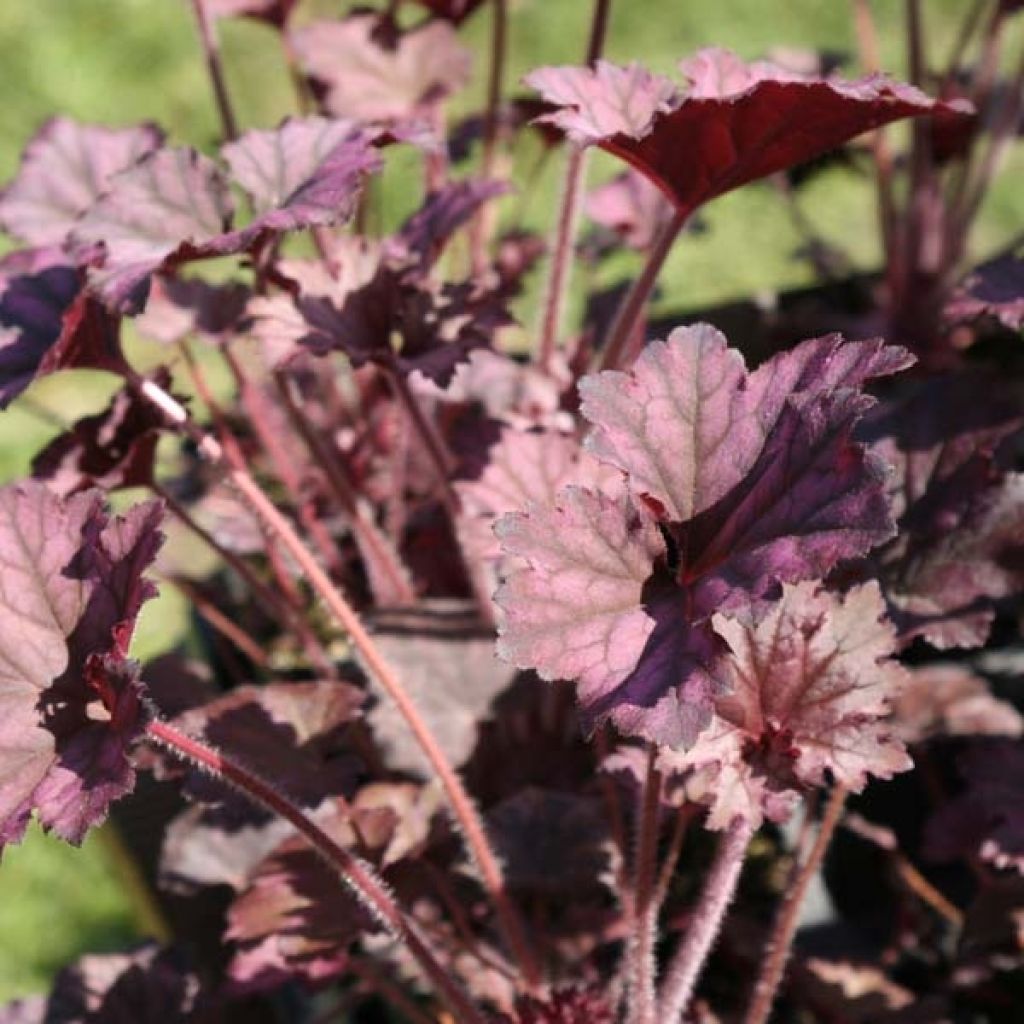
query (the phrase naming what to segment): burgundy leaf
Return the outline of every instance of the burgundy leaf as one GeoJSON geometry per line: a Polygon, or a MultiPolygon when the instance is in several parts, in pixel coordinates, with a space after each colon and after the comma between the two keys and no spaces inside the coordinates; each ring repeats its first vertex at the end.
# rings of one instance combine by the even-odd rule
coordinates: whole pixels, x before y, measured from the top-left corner
{"type": "Polygon", "coordinates": [[[123,366],[116,325],[101,307],[83,291],[82,275],[58,250],[19,250],[0,259],[0,409],[5,407],[37,378],[61,369],[92,368],[119,371],[123,366]]]}
{"type": "MultiPolygon", "coordinates": [[[[352,791],[359,763],[343,741],[352,722],[358,717],[363,698],[361,690],[341,682],[295,682],[239,687],[206,705],[186,711],[174,721],[186,733],[197,735],[214,746],[228,749],[254,771],[273,782],[287,797],[306,806],[317,806],[325,797],[352,791]]],[[[186,784],[192,792],[206,799],[228,802],[233,809],[238,804],[223,787],[194,772],[186,784]]],[[[249,821],[248,807],[241,808],[243,819],[249,821]]]]}
{"type": "Polygon", "coordinates": [[[860,435],[872,443],[873,450],[895,468],[887,484],[899,525],[899,535],[872,555],[871,568],[879,578],[904,643],[919,635],[938,648],[979,646],[985,642],[993,616],[993,602],[1019,591],[1024,584],[1024,478],[999,472],[999,446],[1019,429],[1022,419],[1017,403],[991,378],[962,374],[957,377],[938,378],[885,405],[866,421],[860,435]],[[986,402],[977,402],[977,394],[987,394],[986,402]]]}
{"type": "Polygon", "coordinates": [[[716,699],[713,723],[688,753],[664,752],[661,759],[667,771],[694,770],[700,774],[693,788],[710,807],[708,827],[722,829],[738,816],[758,826],[764,816],[777,821],[787,818],[804,787],[823,785],[828,777],[854,790],[863,789],[869,775],[886,778],[912,767],[906,751],[883,720],[904,682],[905,672],[891,657],[897,648],[894,630],[884,619],[885,606],[876,584],[866,584],[839,597],[811,582],[785,586],[782,599],[757,620],[748,614],[734,618],[715,616],[715,628],[730,646],[728,692],[716,699]]]}
{"type": "MultiPolygon", "coordinates": [[[[387,660],[398,672],[405,687],[451,763],[460,767],[474,750],[482,721],[490,715],[494,699],[511,685],[514,671],[494,657],[493,634],[480,628],[474,610],[456,602],[435,601],[420,609],[379,613],[374,620],[374,640],[387,660]]],[[[432,771],[394,702],[371,681],[376,703],[366,716],[390,769],[430,779],[432,771]]]]}
{"type": "Polygon", "coordinates": [[[223,1017],[205,1015],[200,1009],[203,1002],[199,978],[186,966],[181,955],[173,950],[162,950],[154,943],[147,943],[130,953],[96,954],[84,956],[59,974],[46,1004],[45,1024],[134,1024],[144,1021],[154,1024],[181,1024],[201,1020],[214,1024],[223,1017]]]}
{"type": "Polygon", "coordinates": [[[596,144],[629,162],[662,190],[681,213],[688,214],[707,201],[744,184],[810,160],[867,131],[899,119],[962,107],[933,101],[918,90],[876,75],[854,81],[804,76],[765,62],[746,64],[727,50],[705,49],[680,65],[686,85],[679,88],[670,80],[634,65],[624,68],[599,60],[593,69],[577,67],[541,68],[527,76],[526,82],[562,109],[546,117],[578,144],[596,144]]]}
{"type": "Polygon", "coordinates": [[[974,741],[960,760],[960,768],[968,786],[962,795],[942,805],[929,822],[925,835],[925,850],[931,858],[942,861],[979,854],[985,860],[1000,868],[1012,868],[1024,875],[1024,749],[1018,739],[991,739],[974,741]]]}
{"type": "Polygon", "coordinates": [[[983,316],[996,318],[1003,326],[1012,331],[1020,331],[1024,326],[1024,260],[1012,255],[1001,257],[981,265],[970,274],[958,292],[946,307],[946,317],[954,322],[972,321],[983,316]]]}
{"type": "Polygon", "coordinates": [[[158,530],[163,508],[154,502],[137,505],[124,517],[109,518],[96,491],[61,500],[40,483],[30,481],[0,489],[0,593],[5,623],[0,642],[0,845],[20,840],[34,810],[43,826],[77,845],[89,827],[103,820],[112,801],[131,790],[135,778],[126,750],[144,726],[138,668],[125,657],[140,606],[156,592],[144,575],[163,539],[158,530]]]}
{"type": "Polygon", "coordinates": [[[579,988],[562,988],[555,991],[546,999],[542,1000],[530,997],[520,997],[511,1016],[505,1015],[498,1019],[498,1024],[613,1024],[615,1013],[603,994],[593,989],[579,988]]]}
{"type": "Polygon", "coordinates": [[[588,194],[585,204],[585,211],[592,220],[619,235],[629,247],[643,252],[651,247],[668,217],[669,205],[659,189],[640,173],[630,169],[588,194]]]}
{"type": "Polygon", "coordinates": [[[135,321],[135,328],[142,336],[163,344],[173,344],[194,334],[217,342],[241,327],[250,295],[249,288],[240,283],[213,284],[198,278],[188,279],[156,275],[152,281],[144,312],[135,321]]]}
{"type": "Polygon", "coordinates": [[[204,0],[204,5],[209,15],[215,18],[244,17],[265,22],[279,28],[286,24],[298,0],[204,0]]]}
{"type": "Polygon", "coordinates": [[[47,122],[27,146],[17,175],[0,196],[0,227],[31,246],[60,246],[80,216],[106,191],[113,177],[162,144],[163,135],[155,125],[146,124],[124,129],[113,129],[97,125],[81,124],[60,116],[47,122]]]}
{"type": "Polygon", "coordinates": [[[234,209],[225,177],[212,160],[190,149],[163,149],[143,159],[134,167],[114,177],[108,192],[87,210],[72,233],[72,241],[95,265],[89,269],[90,283],[107,304],[120,311],[138,311],[144,303],[146,285],[151,274],[192,257],[224,254],[233,250],[224,235],[230,225],[234,209]]]}
{"type": "Polygon", "coordinates": [[[234,180],[245,190],[251,201],[255,217],[245,231],[245,236],[252,237],[264,230],[288,231],[347,220],[354,213],[356,201],[366,176],[380,169],[381,161],[368,136],[349,121],[309,117],[286,120],[274,131],[250,131],[221,149],[234,180]]]}
{"type": "Polygon", "coordinates": [[[903,741],[910,744],[941,736],[974,735],[993,735],[1020,736],[1024,733],[1024,719],[1012,704],[994,697],[986,680],[960,665],[953,663],[934,663],[912,669],[908,680],[894,706],[893,715],[894,729],[903,741]]]}
{"type": "MultiPolygon", "coordinates": [[[[136,388],[126,387],[115,395],[106,409],[99,413],[79,419],[67,432],[60,435],[34,457],[31,475],[46,481],[50,489],[63,496],[94,487],[109,492],[128,487],[147,486],[153,483],[156,448],[161,430],[170,425],[153,403],[139,396],[136,388]]],[[[156,383],[166,391],[170,386],[170,372],[161,367],[154,376],[156,383]]]]}
{"type": "Polygon", "coordinates": [[[436,17],[443,18],[456,24],[460,24],[485,2],[485,0],[418,0],[422,5],[427,7],[436,17]]]}
{"type": "Polygon", "coordinates": [[[490,809],[487,814],[488,832],[504,865],[505,879],[510,888],[524,894],[557,896],[561,899],[579,898],[582,893],[601,889],[603,875],[610,870],[610,840],[607,822],[598,800],[573,794],[531,787],[523,790],[490,809]]]}
{"type": "Polygon", "coordinates": [[[471,61],[468,51],[462,47],[450,25],[438,20],[398,34],[390,24],[371,14],[358,14],[342,20],[316,22],[291,33],[292,44],[302,69],[326,89],[325,106],[331,114],[364,122],[408,120],[421,115],[468,82],[471,61]]]}
{"type": "MultiPolygon", "coordinates": [[[[303,839],[296,837],[285,841],[256,871],[247,889],[235,900],[229,911],[226,938],[237,947],[228,971],[236,986],[243,990],[273,988],[290,979],[298,978],[317,983],[345,972],[349,948],[362,934],[374,930],[376,922],[345,885],[340,884],[336,872],[321,860],[303,839]]],[[[338,833],[338,841],[349,844],[352,834],[340,815],[318,822],[330,834],[338,833]]]]}

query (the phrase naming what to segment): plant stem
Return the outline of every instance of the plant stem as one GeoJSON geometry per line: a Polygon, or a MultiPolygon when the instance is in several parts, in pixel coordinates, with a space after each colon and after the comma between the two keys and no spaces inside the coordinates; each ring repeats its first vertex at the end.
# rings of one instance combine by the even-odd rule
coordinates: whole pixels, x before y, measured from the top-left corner
{"type": "Polygon", "coordinates": [[[393,669],[389,665],[352,607],[295,531],[290,521],[277,508],[246,469],[226,462],[221,445],[191,420],[185,407],[157,384],[131,372],[129,379],[133,386],[193,439],[201,455],[224,468],[227,478],[259,519],[281,541],[346,635],[368,671],[391,697],[446,792],[455,821],[459,825],[482,882],[494,906],[501,929],[530,989],[538,986],[540,972],[518,911],[505,888],[502,869],[489,842],[472,799],[393,669]]]}
{"type": "Polygon", "coordinates": [[[633,925],[629,946],[627,968],[630,1011],[630,1024],[655,1024],[655,983],[656,964],[654,951],[657,929],[657,905],[653,897],[662,777],[656,766],[657,748],[652,744],[649,748],[647,770],[637,815],[632,909],[633,925]]]}
{"type": "Polygon", "coordinates": [[[689,825],[697,813],[699,805],[687,804],[677,810],[667,851],[659,872],[658,880],[654,892],[653,901],[656,907],[656,912],[660,912],[668,893],[676,867],[680,857],[689,825]]]}
{"type": "MultiPolygon", "coordinates": [[[[581,198],[589,150],[569,142],[569,149],[558,217],[552,242],[550,267],[540,325],[537,364],[543,372],[549,372],[556,347],[567,297],[574,253],[581,198]]],[[[586,59],[587,65],[594,65],[603,49],[611,0],[595,0],[586,59]]]]}
{"type": "Polygon", "coordinates": [[[665,1024],[680,1022],[691,1000],[695,985],[723,922],[725,913],[737,887],[746,851],[754,831],[748,822],[737,817],[723,833],[700,898],[692,913],[689,929],[671,961],[660,993],[658,1023],[665,1024]]]}
{"type": "MultiPolygon", "coordinates": [[[[481,164],[481,176],[489,181],[494,175],[500,131],[501,108],[508,44],[508,9],[507,0],[491,0],[492,31],[490,49],[490,62],[483,127],[483,146],[481,164]]],[[[489,204],[485,204],[474,218],[470,233],[471,261],[475,272],[482,272],[486,264],[486,248],[490,232],[491,208],[489,204]]]]}
{"type": "Polygon", "coordinates": [[[378,922],[404,943],[449,1006],[457,1020],[472,1024],[484,1024],[484,1017],[470,1002],[457,983],[436,959],[414,925],[400,909],[370,866],[339,844],[299,808],[261,777],[223,753],[210,747],[157,718],[146,726],[146,735],[150,740],[185,760],[195,764],[236,788],[258,805],[288,821],[336,872],[378,922]]]}
{"type": "Polygon", "coordinates": [[[753,996],[744,1019],[744,1024],[764,1024],[770,1013],[788,958],[803,901],[809,886],[818,870],[841,815],[848,791],[845,787],[837,785],[833,790],[826,805],[815,842],[788,889],[779,908],[767,946],[767,955],[762,962],[760,974],[754,988],[753,996]]]}
{"type": "Polygon", "coordinates": [[[238,134],[237,123],[226,85],[216,30],[205,8],[204,0],[191,0],[193,10],[212,86],[225,140],[230,141],[236,138],[238,134]]]}
{"type": "Polygon", "coordinates": [[[628,365],[637,353],[638,345],[634,344],[633,336],[646,304],[669,252],[688,219],[688,214],[677,210],[661,230],[653,246],[639,277],[635,280],[617,309],[612,323],[608,330],[597,368],[603,370],[616,369],[623,365],[628,365]]]}

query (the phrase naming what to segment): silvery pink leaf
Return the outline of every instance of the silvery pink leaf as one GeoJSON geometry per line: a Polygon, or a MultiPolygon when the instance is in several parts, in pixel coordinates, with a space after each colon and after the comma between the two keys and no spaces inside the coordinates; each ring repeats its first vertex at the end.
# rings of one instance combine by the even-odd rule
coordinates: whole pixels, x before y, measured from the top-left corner
{"type": "Polygon", "coordinates": [[[250,295],[249,288],[240,283],[212,284],[202,279],[155,275],[152,280],[145,309],[134,321],[135,329],[144,337],[163,344],[171,344],[193,335],[214,341],[220,340],[241,327],[250,295]]]}
{"type": "Polygon", "coordinates": [[[0,1024],[46,1024],[47,1000],[42,996],[32,996],[27,998],[17,1000],[0,1007],[0,1024]]]}
{"type": "Polygon", "coordinates": [[[325,106],[331,114],[364,122],[403,121],[420,116],[468,83],[471,61],[470,54],[459,42],[452,26],[437,20],[406,32],[397,32],[393,26],[372,14],[357,14],[342,20],[315,22],[291,33],[291,41],[302,69],[325,89],[325,106]]]}
{"type": "Polygon", "coordinates": [[[350,121],[307,117],[286,119],[277,129],[270,131],[251,131],[222,147],[221,153],[235,182],[248,194],[255,217],[244,231],[249,237],[265,230],[288,231],[347,220],[352,215],[364,179],[381,168],[380,157],[370,143],[370,137],[350,121]]]}
{"type": "MultiPolygon", "coordinates": [[[[161,429],[171,426],[152,402],[140,397],[135,388],[127,387],[118,392],[104,411],[78,420],[69,430],[59,435],[33,458],[32,475],[37,479],[44,480],[52,491],[65,497],[96,486],[107,493],[126,487],[147,486],[153,483],[156,448],[161,429]]],[[[170,373],[161,367],[153,376],[157,384],[165,390],[170,388],[170,373]]]]}
{"type": "MultiPolygon", "coordinates": [[[[399,673],[405,687],[450,762],[457,767],[463,765],[475,748],[481,723],[492,715],[493,700],[511,685],[515,672],[495,657],[492,632],[481,629],[474,609],[459,602],[434,600],[417,609],[382,611],[373,618],[374,640],[386,659],[399,673]]],[[[394,702],[371,680],[370,687],[376,701],[366,717],[390,769],[430,779],[433,772],[394,702]]]]}
{"type": "Polygon", "coordinates": [[[160,546],[161,505],[152,502],[134,506],[125,517],[108,517],[98,491],[61,500],[39,482],[28,481],[0,489],[0,597],[5,625],[0,634],[0,845],[20,840],[34,810],[43,826],[70,842],[79,843],[89,828],[105,818],[110,803],[132,789],[135,776],[126,752],[145,724],[137,668],[126,656],[136,618],[143,603],[156,593],[144,574],[160,546]]]}
{"type": "Polygon", "coordinates": [[[501,519],[495,528],[505,553],[524,559],[529,567],[512,574],[494,596],[503,613],[498,646],[500,656],[519,666],[535,668],[544,679],[575,679],[582,713],[592,726],[609,718],[623,733],[641,735],[663,744],[691,744],[709,719],[711,695],[717,687],[714,667],[724,649],[708,626],[692,626],[681,614],[677,593],[666,573],[655,571],[667,554],[664,541],[651,515],[625,495],[617,498],[571,486],[561,491],[553,505],[535,505],[501,519]]]}
{"type": "Polygon", "coordinates": [[[621,491],[621,474],[613,468],[603,466],[570,435],[549,430],[526,431],[505,427],[497,442],[489,448],[483,470],[477,478],[458,480],[455,485],[474,549],[480,557],[492,560],[500,557],[500,548],[493,532],[495,522],[504,515],[532,503],[550,505],[561,488],[570,484],[586,486],[611,494],[621,491]]]}
{"type": "Polygon", "coordinates": [[[986,680],[958,663],[937,663],[911,668],[906,684],[893,706],[893,727],[899,737],[908,744],[943,736],[998,735],[1018,737],[1024,732],[1024,719],[1013,705],[994,696],[986,680]]]}
{"type": "Polygon", "coordinates": [[[748,614],[730,618],[716,615],[713,626],[729,645],[727,693],[716,697],[712,724],[688,753],[665,751],[661,759],[667,771],[700,771],[706,788],[702,798],[710,807],[708,828],[723,829],[738,815],[758,826],[764,817],[784,821],[805,787],[824,785],[829,778],[859,792],[870,776],[888,778],[911,767],[911,761],[885,719],[903,684],[906,671],[890,658],[896,651],[896,633],[884,618],[885,604],[876,585],[867,583],[839,597],[811,582],[785,586],[782,598],[758,620],[748,614]]]}
{"type": "Polygon", "coordinates": [[[1024,327],[1024,260],[1010,254],[980,265],[971,273],[947,306],[945,312],[947,319],[957,322],[971,321],[983,317],[993,317],[1009,330],[1018,331],[1024,327]]]}
{"type": "Polygon", "coordinates": [[[37,378],[61,369],[94,368],[119,371],[123,366],[116,326],[100,305],[84,293],[82,275],[58,249],[16,251],[0,259],[0,409],[4,408],[37,378]]]}
{"type": "Polygon", "coordinates": [[[594,68],[578,67],[541,68],[527,76],[526,82],[562,109],[546,117],[579,144],[596,144],[628,162],[660,188],[680,212],[688,214],[707,201],[744,184],[810,160],[873,128],[907,117],[964,108],[931,100],[915,88],[876,75],[854,81],[833,78],[805,77],[763,61],[748,65],[727,50],[705,49],[681,65],[683,87],[634,65],[624,68],[600,60],[594,68]]]}
{"type": "Polygon", "coordinates": [[[898,536],[871,556],[871,571],[879,578],[904,643],[919,635],[938,648],[979,646],[985,642],[993,615],[993,603],[1019,590],[1023,584],[1020,555],[1024,542],[1024,485],[1020,476],[1003,474],[999,467],[1000,446],[1019,430],[1022,420],[1017,403],[992,378],[961,374],[956,377],[936,378],[879,407],[861,428],[860,434],[893,469],[886,486],[899,523],[898,536]],[[985,393],[988,400],[978,403],[976,395],[985,393]]]}
{"type": "Polygon", "coordinates": [[[126,169],[162,144],[163,136],[159,129],[149,124],[122,129],[79,123],[68,118],[58,117],[47,122],[27,145],[17,175],[0,196],[0,227],[27,244],[34,246],[61,246],[78,219],[107,189],[113,176],[126,169]]]}
{"type": "Polygon", "coordinates": [[[90,284],[109,306],[120,311],[138,311],[144,303],[146,286],[152,273],[197,256],[224,254],[233,250],[225,239],[234,211],[226,179],[213,161],[191,149],[162,149],[112,179],[107,192],[85,212],[72,234],[72,242],[88,257],[90,284]]]}
{"type": "Polygon", "coordinates": [[[1024,749],[1018,739],[989,738],[975,740],[960,758],[959,767],[967,786],[962,795],[942,805],[928,823],[924,839],[926,855],[936,860],[943,861],[976,855],[1000,868],[1012,868],[1024,875],[1024,749]]]}
{"type": "Polygon", "coordinates": [[[649,249],[667,220],[670,208],[662,192],[638,172],[630,169],[588,194],[585,201],[585,212],[590,219],[615,233],[632,249],[645,251],[649,249]]]}

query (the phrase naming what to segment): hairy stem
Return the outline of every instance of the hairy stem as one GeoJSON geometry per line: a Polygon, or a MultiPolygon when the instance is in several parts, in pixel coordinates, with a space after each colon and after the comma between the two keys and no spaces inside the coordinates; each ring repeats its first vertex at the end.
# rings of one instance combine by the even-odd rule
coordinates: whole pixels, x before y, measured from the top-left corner
{"type": "Polygon", "coordinates": [[[399,679],[367,631],[360,618],[295,531],[290,521],[279,511],[245,467],[232,466],[225,460],[222,446],[190,419],[187,410],[169,393],[151,381],[131,373],[129,380],[137,390],[191,437],[204,457],[224,468],[228,480],[267,529],[277,536],[346,635],[366,668],[394,702],[445,791],[453,814],[497,914],[499,925],[530,989],[538,986],[540,974],[520,916],[505,887],[503,873],[471,797],[399,679]]]}
{"type": "Polygon", "coordinates": [[[231,785],[258,805],[288,821],[335,871],[380,924],[404,944],[448,1005],[457,1020],[469,1024],[484,1024],[484,1017],[470,1002],[458,984],[436,959],[414,925],[397,905],[382,881],[378,879],[371,867],[333,839],[298,807],[257,774],[222,752],[214,749],[160,720],[153,720],[146,726],[146,735],[153,742],[231,785]]]}
{"type": "Polygon", "coordinates": [[[659,998],[658,1024],[675,1024],[682,1020],[707,957],[719,932],[727,909],[735,893],[747,848],[754,831],[746,820],[737,817],[723,833],[700,898],[692,913],[688,930],[669,965],[659,998]]]}
{"type": "Polygon", "coordinates": [[[655,914],[659,912],[665,901],[679,860],[690,823],[698,812],[699,805],[687,804],[677,810],[666,854],[662,862],[654,892],[653,899],[655,906],[655,914]]]}
{"type": "MultiPolygon", "coordinates": [[[[551,255],[548,278],[540,324],[537,363],[542,371],[549,372],[556,347],[569,288],[581,199],[588,156],[588,151],[583,147],[570,143],[561,195],[561,201],[553,239],[550,246],[551,255]]],[[[587,65],[593,65],[600,56],[603,49],[611,0],[595,0],[595,4],[586,58],[587,65]]]]}
{"type": "Polygon", "coordinates": [[[605,370],[615,369],[629,364],[636,355],[639,348],[633,337],[667,256],[688,218],[688,214],[677,210],[659,233],[640,275],[633,283],[620,304],[606,335],[606,340],[598,362],[598,369],[605,370]]]}
{"type": "Polygon", "coordinates": [[[204,5],[204,0],[191,0],[193,10],[208,71],[212,86],[225,140],[230,141],[238,136],[237,122],[227,89],[220,54],[219,42],[215,28],[204,5]]]}
{"type": "Polygon", "coordinates": [[[649,750],[647,770],[637,815],[633,892],[633,927],[627,955],[628,961],[630,1024],[655,1024],[655,984],[656,963],[654,953],[657,929],[657,905],[654,899],[654,881],[662,776],[656,766],[657,748],[652,744],[649,750]]]}
{"type": "Polygon", "coordinates": [[[788,958],[804,898],[808,888],[818,870],[841,815],[848,791],[842,786],[835,786],[826,805],[816,839],[809,853],[794,877],[779,908],[767,946],[767,950],[748,1010],[744,1018],[744,1024],[763,1024],[768,1019],[788,958]]]}

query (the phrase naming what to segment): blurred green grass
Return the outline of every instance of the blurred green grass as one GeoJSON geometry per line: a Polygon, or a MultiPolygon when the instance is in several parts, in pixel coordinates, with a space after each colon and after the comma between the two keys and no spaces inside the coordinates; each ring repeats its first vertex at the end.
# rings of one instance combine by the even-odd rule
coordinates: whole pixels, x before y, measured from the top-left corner
{"type": "MultiPolygon", "coordinates": [[[[45,118],[56,113],[117,124],[152,118],[164,127],[173,143],[214,146],[218,130],[186,0],[17,0],[0,5],[0,64],[7,85],[0,143],[0,181],[14,173],[22,146],[45,118]]],[[[0,868],[0,1001],[43,988],[57,967],[83,950],[115,948],[142,931],[101,838],[91,838],[79,852],[32,831],[23,846],[8,851],[0,868]]],[[[770,45],[854,51],[848,5],[838,0],[718,0],[711,4],[618,0],[614,3],[606,54],[614,60],[637,60],[669,72],[676,60],[702,45],[727,45],[747,57],[761,56],[770,45]]],[[[763,185],[731,194],[707,210],[708,232],[679,244],[663,275],[662,302],[668,308],[688,308],[810,283],[810,270],[792,256],[800,241],[783,206],[763,185]]],[[[64,422],[102,406],[112,382],[98,374],[73,373],[42,381],[0,418],[0,482],[24,474],[32,456],[57,429],[46,417],[55,409],[64,422]]],[[[291,87],[276,39],[255,23],[233,22],[223,25],[223,49],[229,85],[243,127],[270,126],[293,110],[291,87]]],[[[512,0],[510,83],[538,64],[578,62],[592,5],[588,0],[512,0]]],[[[878,263],[871,184],[841,171],[823,175],[802,197],[803,210],[825,237],[850,249],[859,268],[878,263]]],[[[989,198],[976,240],[979,253],[992,249],[1021,226],[1024,196],[1008,172],[989,198]]],[[[174,594],[165,594],[143,612],[136,652],[144,657],[182,636],[186,611],[174,594]]],[[[963,0],[928,0],[929,46],[934,53],[948,53],[963,0]]],[[[885,68],[902,72],[901,3],[876,3],[885,68]]],[[[408,173],[391,173],[375,201],[393,224],[416,197],[408,173]]],[[[529,200],[529,220],[543,228],[558,194],[558,160],[539,176],[529,200]]],[[[467,26],[466,39],[481,56],[488,40],[488,16],[482,12],[467,26]]],[[[316,14],[339,13],[349,5],[329,0],[308,0],[303,9],[316,14]]],[[[465,110],[479,102],[484,81],[482,75],[455,107],[465,110]]],[[[596,159],[592,178],[607,176],[614,166],[606,159],[596,159]]],[[[631,269],[628,256],[615,267],[620,274],[631,269]]]]}

